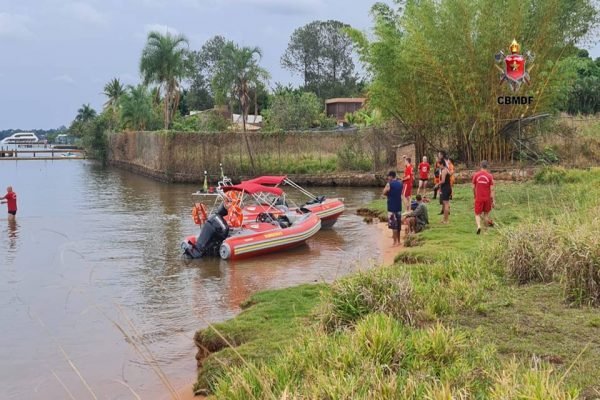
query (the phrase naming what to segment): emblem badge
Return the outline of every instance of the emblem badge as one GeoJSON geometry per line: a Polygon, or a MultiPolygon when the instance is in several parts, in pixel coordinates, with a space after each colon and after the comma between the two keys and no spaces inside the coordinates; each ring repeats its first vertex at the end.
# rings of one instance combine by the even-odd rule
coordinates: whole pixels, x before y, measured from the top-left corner
{"type": "Polygon", "coordinates": [[[530,84],[530,79],[529,72],[532,70],[534,57],[532,53],[528,51],[524,56],[520,54],[520,46],[514,39],[509,48],[510,54],[506,55],[501,51],[495,55],[496,66],[501,73],[501,78],[500,83],[507,81],[513,91],[518,91],[518,90],[523,82],[530,84]],[[530,65],[528,70],[526,66],[528,60],[530,65]],[[503,64],[503,68],[498,65],[499,64],[503,64]]]}

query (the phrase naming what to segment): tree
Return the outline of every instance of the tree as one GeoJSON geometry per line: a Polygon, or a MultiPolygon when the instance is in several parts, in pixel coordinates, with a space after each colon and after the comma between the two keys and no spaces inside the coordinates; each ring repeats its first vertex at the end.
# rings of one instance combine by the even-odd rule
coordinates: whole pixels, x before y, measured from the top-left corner
{"type": "Polygon", "coordinates": [[[212,108],[214,105],[213,91],[211,87],[211,83],[215,73],[216,68],[222,56],[223,49],[228,41],[222,36],[217,35],[206,41],[199,51],[190,52],[188,62],[190,69],[190,84],[187,96],[188,107],[193,110],[204,110],[212,108]]]}
{"type": "Polygon", "coordinates": [[[187,47],[188,41],[184,36],[167,33],[164,35],[158,32],[149,32],[147,42],[143,50],[140,65],[140,69],[143,79],[145,85],[152,84],[156,84],[160,90],[164,91],[164,128],[168,129],[175,113],[178,109],[178,105],[180,97],[180,83],[189,73],[189,67],[187,64],[187,47]]]}
{"type": "Polygon", "coordinates": [[[469,163],[480,159],[507,160],[515,150],[515,131],[508,121],[556,110],[564,93],[571,84],[573,76],[562,60],[572,53],[572,45],[584,37],[598,19],[592,0],[509,0],[501,2],[493,0],[435,0],[403,1],[395,0],[397,5],[404,4],[404,10],[398,11],[379,3],[373,10],[375,23],[374,40],[370,40],[362,33],[355,30],[350,33],[372,78],[369,94],[370,106],[381,111],[383,117],[397,121],[417,144],[418,152],[423,152],[425,144],[431,148],[450,148],[458,158],[469,163]],[[535,54],[535,67],[531,72],[531,85],[524,84],[517,93],[512,93],[506,84],[500,85],[498,72],[494,65],[494,56],[501,48],[505,51],[514,37],[520,42],[523,52],[530,50],[535,54]],[[533,105],[509,106],[498,104],[497,97],[506,95],[534,96],[533,105]]]}
{"type": "Polygon", "coordinates": [[[279,87],[272,96],[270,108],[265,113],[265,124],[268,129],[277,130],[306,130],[313,127],[318,126],[320,117],[323,112],[323,106],[321,100],[313,93],[279,87]]]}
{"type": "Polygon", "coordinates": [[[112,108],[115,112],[120,98],[125,92],[125,88],[118,78],[114,78],[104,86],[103,94],[107,97],[107,101],[104,104],[104,109],[112,108]]]}
{"type": "Polygon", "coordinates": [[[315,21],[295,30],[292,35],[287,48],[281,59],[281,65],[285,68],[302,76],[304,82],[303,89],[315,92],[321,99],[338,96],[349,96],[356,93],[358,79],[355,73],[355,67],[353,59],[353,43],[346,30],[350,26],[338,21],[330,20],[328,21],[315,21]]]}
{"type": "Polygon", "coordinates": [[[104,166],[108,158],[108,142],[106,132],[109,126],[109,116],[102,114],[97,118],[93,119],[86,124],[83,136],[83,143],[88,153],[91,157],[101,161],[104,166]]]}
{"type": "Polygon", "coordinates": [[[201,70],[196,69],[192,73],[192,77],[190,86],[186,94],[187,105],[190,110],[204,110],[212,108],[214,105],[214,100],[208,80],[201,70]]]}
{"type": "Polygon", "coordinates": [[[213,79],[213,85],[216,90],[217,99],[222,102],[229,98],[233,98],[238,101],[243,119],[243,125],[244,133],[246,130],[246,123],[251,100],[250,95],[251,91],[269,78],[268,72],[263,68],[259,66],[258,62],[261,56],[261,52],[259,48],[241,47],[231,42],[224,47],[222,58],[217,67],[216,73],[213,79]]]}
{"type": "Polygon", "coordinates": [[[77,114],[75,118],[75,121],[84,123],[89,121],[93,119],[97,116],[97,112],[91,107],[89,103],[88,104],[84,104],[78,109],[77,114]]]}
{"type": "Polygon", "coordinates": [[[134,130],[144,130],[152,127],[155,118],[153,110],[153,100],[152,95],[144,85],[139,85],[137,86],[129,86],[126,92],[122,97],[121,102],[121,121],[123,128],[134,130]]]}
{"type": "MultiPolygon", "coordinates": [[[[217,101],[223,102],[228,98],[235,98],[239,103],[241,110],[243,126],[243,131],[246,132],[246,124],[250,103],[250,93],[253,88],[257,88],[260,83],[268,80],[269,76],[268,72],[263,68],[259,66],[259,60],[261,56],[261,50],[257,47],[241,47],[230,41],[223,49],[221,58],[218,62],[213,80],[213,87],[215,91],[217,101]]],[[[244,135],[252,167],[254,169],[254,162],[248,139],[246,135],[244,135]]]]}
{"type": "Polygon", "coordinates": [[[577,72],[577,77],[567,96],[566,103],[562,110],[566,111],[570,114],[593,114],[600,113],[600,57],[594,61],[589,57],[589,53],[585,50],[579,50],[577,56],[571,57],[568,61],[577,72]]]}
{"type": "Polygon", "coordinates": [[[206,41],[199,52],[195,52],[196,54],[197,68],[205,74],[207,81],[211,81],[215,74],[219,63],[222,58],[223,50],[229,42],[224,36],[217,35],[206,41]]]}

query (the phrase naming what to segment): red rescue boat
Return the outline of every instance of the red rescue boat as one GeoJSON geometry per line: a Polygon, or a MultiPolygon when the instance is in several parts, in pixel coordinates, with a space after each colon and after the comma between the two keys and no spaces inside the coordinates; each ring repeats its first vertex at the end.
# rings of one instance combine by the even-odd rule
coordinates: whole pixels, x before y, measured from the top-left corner
{"type": "MultiPolygon", "coordinates": [[[[323,228],[328,228],[332,227],[343,213],[345,209],[345,205],[342,198],[327,198],[324,196],[317,196],[290,180],[287,176],[261,176],[242,183],[250,183],[275,188],[285,185],[292,187],[307,197],[309,201],[297,208],[307,210],[316,214],[321,218],[321,224],[323,228]]],[[[285,211],[287,206],[284,197],[280,201],[273,204],[263,202],[255,205],[250,205],[243,208],[244,218],[251,219],[262,212],[269,212],[276,213],[285,211]]],[[[294,207],[289,209],[295,209],[294,207]]]]}
{"type": "Polygon", "coordinates": [[[277,213],[271,213],[266,210],[256,214],[251,221],[242,211],[244,195],[251,195],[260,202],[262,194],[280,196],[284,193],[280,188],[263,186],[255,183],[244,182],[243,184],[222,187],[223,202],[218,207],[215,212],[208,216],[204,207],[199,205],[195,206],[193,214],[195,222],[202,224],[200,235],[186,238],[182,245],[185,254],[193,258],[199,258],[217,253],[224,259],[236,260],[274,252],[287,249],[301,245],[318,232],[321,227],[321,220],[315,213],[302,211],[298,209],[285,211],[279,209],[277,213]]]}

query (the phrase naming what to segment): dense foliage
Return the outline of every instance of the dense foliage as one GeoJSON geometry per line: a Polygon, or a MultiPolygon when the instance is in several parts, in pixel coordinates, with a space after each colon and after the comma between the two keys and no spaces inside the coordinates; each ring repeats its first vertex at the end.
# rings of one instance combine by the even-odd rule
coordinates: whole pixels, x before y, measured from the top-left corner
{"type": "Polygon", "coordinates": [[[350,32],[372,77],[369,98],[372,106],[381,110],[384,117],[398,121],[416,142],[421,151],[425,147],[450,148],[458,158],[468,162],[482,158],[495,159],[508,159],[513,150],[511,136],[515,130],[504,129],[508,120],[555,110],[564,100],[574,76],[568,63],[561,62],[574,51],[573,44],[586,36],[597,20],[597,12],[591,0],[512,0],[501,2],[490,0],[442,0],[396,1],[397,10],[380,3],[372,8],[375,22],[373,41],[356,29],[350,32]],[[530,51],[535,54],[534,69],[530,71],[531,85],[524,84],[517,93],[512,93],[506,84],[499,84],[500,76],[494,65],[494,55],[503,49],[506,54],[513,37],[521,44],[522,53],[530,51]],[[498,105],[497,96],[515,95],[535,97],[533,104],[518,106],[498,105]]]}
{"type": "Polygon", "coordinates": [[[302,76],[303,82],[302,90],[315,92],[321,99],[337,97],[349,97],[355,95],[362,89],[358,82],[353,59],[353,42],[345,30],[350,26],[338,21],[330,20],[328,21],[314,21],[295,30],[292,35],[288,46],[281,59],[281,65],[285,68],[302,76]]]}
{"type": "Polygon", "coordinates": [[[178,109],[180,94],[180,82],[189,75],[187,44],[187,39],[181,35],[171,35],[169,32],[164,35],[157,32],[149,32],[146,45],[143,50],[140,65],[140,70],[145,85],[154,84],[164,92],[163,104],[164,110],[164,128],[168,129],[173,118],[178,109]]]}
{"type": "Polygon", "coordinates": [[[272,130],[307,130],[307,129],[320,126],[320,120],[324,119],[323,105],[319,98],[313,92],[304,92],[287,88],[279,88],[272,97],[271,102],[270,109],[265,112],[266,122],[266,128],[272,130]]]}
{"type": "Polygon", "coordinates": [[[593,114],[600,113],[600,57],[595,60],[591,59],[587,51],[581,50],[577,57],[572,57],[570,61],[573,65],[577,72],[577,78],[569,91],[567,101],[564,110],[571,114],[593,114]]]}

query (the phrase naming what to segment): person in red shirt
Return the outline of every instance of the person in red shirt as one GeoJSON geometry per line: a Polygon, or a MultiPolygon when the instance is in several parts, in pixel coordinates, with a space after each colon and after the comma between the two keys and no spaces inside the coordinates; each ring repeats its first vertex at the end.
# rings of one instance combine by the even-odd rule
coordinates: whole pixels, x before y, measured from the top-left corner
{"type": "Polygon", "coordinates": [[[495,205],[494,183],[492,174],[489,171],[489,163],[485,160],[481,162],[481,170],[474,174],[472,178],[474,201],[475,216],[477,227],[477,234],[481,234],[481,218],[483,218],[486,225],[493,226],[489,218],[489,214],[495,205]]]}
{"type": "Polygon", "coordinates": [[[17,212],[17,195],[13,190],[11,186],[7,186],[7,194],[4,196],[0,197],[0,199],[4,205],[6,202],[8,207],[9,220],[14,220],[17,212]]]}
{"type": "Polygon", "coordinates": [[[411,201],[412,190],[414,179],[413,167],[411,163],[411,158],[405,158],[405,164],[404,177],[402,178],[403,184],[403,194],[402,194],[404,209],[407,210],[409,209],[411,201]]]}
{"type": "Polygon", "coordinates": [[[426,156],[424,156],[421,162],[418,167],[419,171],[419,184],[417,192],[417,195],[421,194],[421,190],[423,189],[423,194],[425,194],[429,178],[429,174],[431,169],[431,165],[429,164],[426,156]]]}

